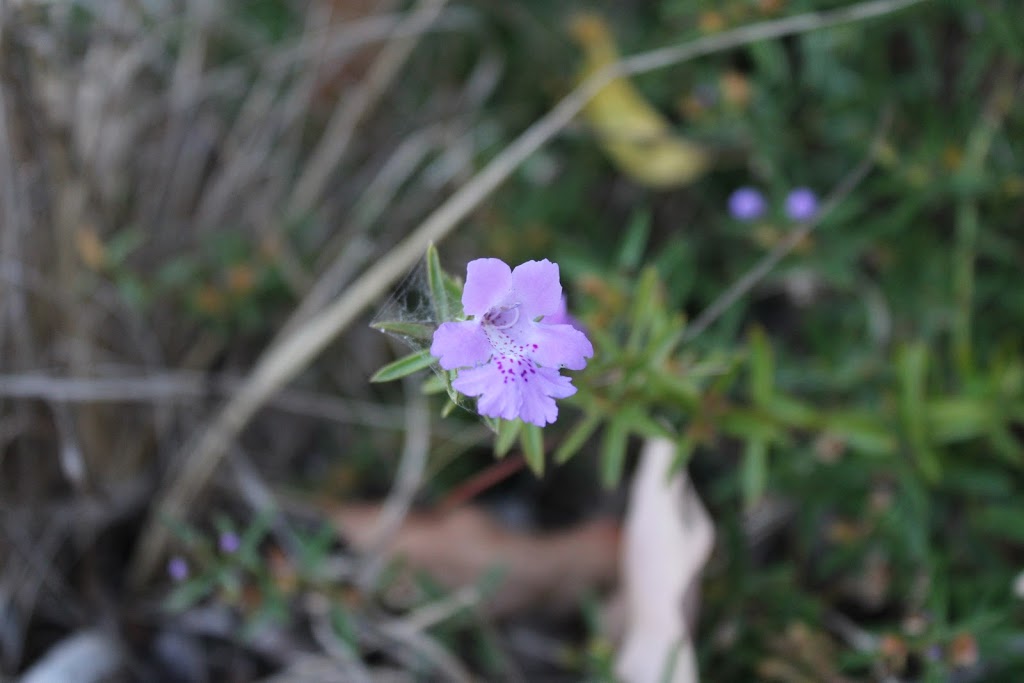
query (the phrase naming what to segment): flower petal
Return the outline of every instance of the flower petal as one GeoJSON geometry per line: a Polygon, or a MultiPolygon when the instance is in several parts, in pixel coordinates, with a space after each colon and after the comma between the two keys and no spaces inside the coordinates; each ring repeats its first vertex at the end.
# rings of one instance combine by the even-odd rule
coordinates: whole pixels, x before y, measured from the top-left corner
{"type": "Polygon", "coordinates": [[[485,258],[469,262],[467,266],[467,276],[462,298],[464,312],[468,315],[481,316],[490,309],[499,305],[507,298],[511,284],[511,271],[508,265],[499,259],[485,258]]]}
{"type": "Polygon", "coordinates": [[[511,273],[511,284],[515,301],[510,303],[520,303],[520,314],[529,320],[555,312],[560,308],[562,288],[560,284],[558,265],[546,259],[540,261],[528,261],[516,267],[511,273]]]}
{"type": "Polygon", "coordinates": [[[492,354],[491,346],[479,323],[474,321],[465,322],[449,322],[441,324],[434,333],[430,353],[439,359],[441,367],[448,370],[464,367],[473,367],[486,362],[492,354]]]}
{"type": "Polygon", "coordinates": [[[572,370],[580,370],[586,366],[586,359],[594,355],[593,345],[582,332],[567,324],[551,324],[537,323],[531,325],[525,341],[530,345],[529,355],[537,363],[546,368],[554,368],[565,367],[572,370]]]}
{"type": "Polygon", "coordinates": [[[525,422],[531,423],[542,427],[555,421],[558,415],[558,409],[554,399],[567,397],[576,393],[576,388],[572,386],[570,377],[561,376],[557,370],[549,368],[538,368],[535,374],[530,374],[528,380],[521,385],[522,395],[519,417],[525,422]]]}
{"type": "Polygon", "coordinates": [[[559,307],[555,312],[544,315],[542,323],[550,325],[557,324],[568,324],[585,333],[585,328],[583,324],[568,312],[566,296],[562,295],[559,307]]]}
{"type": "Polygon", "coordinates": [[[477,411],[484,416],[506,419],[514,419],[518,417],[522,400],[519,383],[507,380],[493,362],[480,367],[461,370],[452,385],[458,391],[466,395],[479,397],[477,404],[477,411]]]}

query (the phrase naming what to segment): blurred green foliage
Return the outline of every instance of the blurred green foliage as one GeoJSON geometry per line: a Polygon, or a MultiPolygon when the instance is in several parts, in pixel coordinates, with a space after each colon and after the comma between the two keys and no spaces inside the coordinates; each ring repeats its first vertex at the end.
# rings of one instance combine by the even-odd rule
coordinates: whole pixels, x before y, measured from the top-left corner
{"type": "MultiPolygon", "coordinates": [[[[653,193],[618,176],[584,132],[567,136],[540,156],[553,171],[544,182],[523,171],[499,194],[481,229],[489,253],[511,262],[547,256],[558,262],[570,284],[570,303],[596,345],[595,359],[573,379],[580,390],[544,439],[559,463],[582,451],[598,459],[606,485],[619,482],[637,437],[668,435],[678,441],[680,465],[688,461],[720,527],[719,555],[708,572],[700,644],[703,670],[714,680],[753,680],[784,644],[780,636],[792,622],[805,622],[843,644],[839,668],[852,676],[881,672],[914,680],[947,680],[952,671],[979,672],[964,651],[969,640],[980,648],[985,680],[1016,680],[1024,670],[1024,608],[1010,596],[1013,577],[1024,567],[1024,379],[1021,208],[1024,198],[1024,48],[1024,4],[931,2],[894,17],[760,43],[646,76],[639,83],[688,136],[719,147],[722,170],[687,190],[653,193]],[[867,153],[885,109],[894,113],[873,172],[760,285],[707,330],[690,340],[685,326],[790,231],[779,208],[788,189],[807,184],[823,195],[867,153]],[[763,187],[775,209],[753,225],[728,218],[724,199],[738,184],[763,187]],[[769,553],[750,541],[749,522],[763,511],[766,499],[796,505],[769,553]],[[828,625],[844,614],[877,639],[860,651],[828,625]],[[896,642],[907,651],[902,659],[886,656],[896,642]],[[861,595],[874,580],[872,600],[861,595]]],[[[611,8],[627,54],[773,16],[843,5],[836,2],[664,2],[639,9],[611,8]]],[[[517,426],[500,426],[496,451],[504,455],[521,433],[517,426]]]]}
{"type": "MultiPolygon", "coordinates": [[[[717,150],[718,170],[689,188],[655,193],[629,183],[602,155],[589,130],[577,125],[529,161],[464,228],[479,252],[512,262],[547,257],[560,264],[573,311],[586,327],[597,351],[557,424],[544,431],[515,422],[491,424],[499,457],[519,446],[533,471],[574,458],[596,458],[605,485],[620,483],[640,437],[667,436],[678,442],[678,465],[688,465],[718,524],[718,552],[706,574],[698,643],[702,669],[714,681],[784,680],[772,663],[793,656],[792,624],[805,623],[839,649],[834,666],[846,676],[941,681],[959,670],[983,681],[1018,680],[1024,671],[1024,601],[1011,597],[1011,583],[1024,568],[1024,286],[1024,247],[1019,228],[1024,216],[1024,4],[1015,0],[935,1],[892,16],[751,45],[645,75],[637,84],[686,136],[717,150]],[[893,114],[871,174],[762,282],[701,334],[690,336],[687,325],[789,234],[780,206],[788,189],[805,184],[823,195],[868,153],[886,110],[893,114]],[[762,187],[774,209],[764,219],[746,224],[728,217],[725,198],[740,184],[762,187]],[[781,501],[783,523],[765,544],[750,529],[781,501]],[[966,638],[978,645],[982,670],[964,653],[966,638]]],[[[483,48],[464,36],[418,48],[435,59],[414,60],[413,75],[438,63],[462,75],[476,51],[499,50],[506,64],[499,88],[477,116],[479,162],[489,158],[570,87],[576,55],[562,29],[564,7],[532,0],[519,3],[473,5],[487,34],[483,48]]],[[[103,271],[135,307],[170,297],[190,319],[213,329],[271,331],[288,293],[271,252],[223,233],[144,279],[129,258],[141,238],[129,229],[107,242],[103,271]]],[[[838,0],[663,0],[647,3],[578,3],[607,9],[625,54],[692,39],[756,21],[846,5],[838,0]]],[[[236,565],[210,560],[211,571],[180,588],[171,600],[179,607],[231,586],[240,572],[259,571],[241,552],[236,565]]],[[[298,19],[285,1],[261,0],[247,4],[241,20],[274,42],[298,30],[298,19]]],[[[459,279],[443,272],[436,249],[425,264],[434,322],[459,317],[459,279]]],[[[611,674],[606,642],[595,640],[578,658],[577,666],[602,680],[611,674]]],[[[422,321],[379,321],[377,327],[423,347],[433,329],[422,321]]],[[[438,84],[429,79],[392,95],[394,111],[414,111],[438,84]]],[[[373,379],[387,381],[431,365],[422,350],[382,368],[373,379]]],[[[452,390],[449,372],[429,378],[426,388],[448,395],[447,409],[466,402],[452,390]]],[[[485,630],[478,630],[479,660],[501,670],[485,630]]],[[[353,628],[340,609],[334,627],[341,634],[353,628]]]]}

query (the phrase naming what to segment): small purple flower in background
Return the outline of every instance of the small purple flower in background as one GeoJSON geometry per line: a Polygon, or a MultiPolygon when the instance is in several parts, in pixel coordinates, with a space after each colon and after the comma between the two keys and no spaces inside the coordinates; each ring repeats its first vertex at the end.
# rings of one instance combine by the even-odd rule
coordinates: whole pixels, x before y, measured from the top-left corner
{"type": "Polygon", "coordinates": [[[239,536],[235,533],[231,531],[224,531],[219,535],[218,542],[218,546],[222,553],[227,554],[232,554],[238,551],[241,543],[239,536]]]}
{"type": "Polygon", "coordinates": [[[434,333],[431,354],[438,358],[442,369],[460,370],[452,385],[460,393],[478,398],[477,408],[481,415],[505,419],[519,418],[538,427],[556,421],[558,410],[554,399],[568,397],[576,392],[569,377],[560,375],[560,367],[576,370],[586,367],[586,359],[593,356],[593,347],[585,335],[571,325],[545,322],[544,316],[555,315],[563,305],[558,265],[547,260],[526,262],[513,269],[499,259],[478,259],[469,263],[462,301],[464,311],[472,320],[442,323],[434,333]]]}
{"type": "Polygon", "coordinates": [[[786,215],[792,220],[797,221],[803,221],[811,219],[817,212],[818,208],[818,199],[816,195],[810,188],[804,187],[800,187],[792,190],[786,197],[785,206],[786,215]]]}
{"type": "Polygon", "coordinates": [[[186,580],[189,576],[190,572],[187,561],[182,556],[174,556],[168,561],[167,572],[172,581],[179,583],[186,580]]]}
{"type": "Polygon", "coordinates": [[[735,218],[742,221],[754,220],[763,215],[766,209],[766,202],[761,192],[752,187],[742,187],[735,190],[728,199],[729,212],[735,218]]]}

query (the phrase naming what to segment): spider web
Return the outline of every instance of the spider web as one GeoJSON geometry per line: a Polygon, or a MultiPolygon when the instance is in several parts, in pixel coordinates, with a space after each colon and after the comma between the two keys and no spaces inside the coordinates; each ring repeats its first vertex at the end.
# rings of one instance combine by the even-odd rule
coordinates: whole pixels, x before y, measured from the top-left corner
{"type": "MultiPolygon", "coordinates": [[[[395,288],[391,295],[375,314],[370,325],[415,352],[427,351],[431,345],[433,333],[444,320],[438,320],[436,301],[430,287],[426,264],[421,260],[395,288]]],[[[458,406],[476,414],[475,401],[451,389],[449,384],[454,374],[442,369],[436,359],[429,367],[435,375],[435,382],[428,381],[433,389],[447,390],[450,399],[458,406]]]]}
{"type": "Polygon", "coordinates": [[[400,332],[398,327],[391,323],[402,323],[412,325],[422,325],[424,330],[437,328],[442,321],[437,320],[434,303],[429,286],[425,264],[421,261],[413,268],[397,286],[388,299],[375,314],[369,325],[402,343],[413,351],[422,351],[429,348],[430,340],[417,335],[400,332]]]}

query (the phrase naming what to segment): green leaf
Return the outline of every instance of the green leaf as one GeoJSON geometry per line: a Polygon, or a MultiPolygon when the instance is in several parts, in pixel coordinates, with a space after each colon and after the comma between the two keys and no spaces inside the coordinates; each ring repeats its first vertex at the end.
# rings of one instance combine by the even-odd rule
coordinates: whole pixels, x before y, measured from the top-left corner
{"type": "Polygon", "coordinates": [[[696,448],[696,441],[688,435],[685,435],[678,440],[676,448],[676,452],[669,470],[669,476],[674,473],[686,468],[696,448]]]}
{"type": "Polygon", "coordinates": [[[448,417],[454,410],[458,405],[455,401],[451,401],[446,402],[442,409],[441,413],[441,417],[444,418],[448,417]]]}
{"type": "Polygon", "coordinates": [[[991,418],[997,412],[987,402],[963,396],[957,396],[929,401],[926,407],[928,432],[938,443],[948,443],[976,438],[984,434],[991,422],[991,418]]]}
{"type": "Polygon", "coordinates": [[[425,379],[421,387],[421,392],[426,395],[433,395],[448,391],[448,383],[445,373],[436,373],[425,379]]]}
{"type": "Polygon", "coordinates": [[[165,609],[171,612],[181,612],[193,606],[210,595],[216,587],[216,577],[211,575],[203,575],[190,580],[176,587],[165,600],[163,604],[165,609]]]}
{"type": "Polygon", "coordinates": [[[927,480],[931,482],[937,481],[941,473],[939,459],[927,439],[925,402],[928,355],[927,347],[920,343],[915,343],[904,347],[897,356],[896,362],[900,386],[900,409],[908,440],[919,468],[927,480]]]}
{"type": "Polygon", "coordinates": [[[566,462],[578,452],[599,426],[602,416],[597,413],[590,413],[581,419],[568,434],[554,454],[555,463],[561,464],[566,462]]]}
{"type": "Polygon", "coordinates": [[[647,346],[648,367],[655,372],[663,372],[662,367],[681,341],[685,331],[685,319],[682,315],[676,314],[664,319],[665,323],[660,330],[654,332],[647,346]]]}
{"type": "Polygon", "coordinates": [[[370,327],[380,331],[423,341],[427,341],[432,339],[435,328],[434,326],[426,323],[393,321],[379,321],[371,324],[370,327]]]}
{"type": "Polygon", "coordinates": [[[627,350],[635,353],[640,349],[642,342],[650,329],[651,325],[661,306],[661,295],[657,271],[652,266],[643,270],[633,294],[633,310],[630,323],[631,328],[626,346],[627,350]]]}
{"type": "Polygon", "coordinates": [[[804,429],[816,426],[819,420],[819,414],[814,408],[796,400],[776,394],[769,403],[764,406],[765,411],[774,418],[789,426],[804,429]]]}
{"type": "Polygon", "coordinates": [[[410,354],[388,364],[379,370],[370,378],[370,382],[377,383],[391,381],[404,377],[431,366],[436,361],[427,349],[410,354]]]}
{"type": "Polygon", "coordinates": [[[747,441],[741,471],[741,484],[745,506],[748,510],[762,499],[766,488],[768,473],[768,449],[766,441],[759,439],[752,439],[747,441]]]}
{"type": "Polygon", "coordinates": [[[848,411],[831,415],[825,421],[825,430],[831,432],[848,442],[851,448],[867,455],[884,456],[891,456],[897,452],[898,444],[886,422],[872,413],[866,413],[848,411]]]}
{"type": "Polygon", "coordinates": [[[751,395],[756,405],[767,406],[772,402],[775,369],[774,356],[766,335],[761,327],[755,327],[750,335],[751,395]]]}
{"type": "Polygon", "coordinates": [[[431,298],[437,322],[442,322],[452,320],[448,294],[445,285],[446,275],[441,267],[437,249],[433,242],[427,247],[426,257],[428,282],[431,298]]]}
{"type": "Polygon", "coordinates": [[[996,424],[991,427],[988,433],[988,440],[995,450],[996,454],[1002,457],[1005,461],[1018,466],[1024,461],[1024,447],[1018,439],[1010,430],[1006,425],[996,424]]]}
{"type": "Polygon", "coordinates": [[[974,525],[989,533],[998,536],[1007,541],[1024,545],[1024,525],[1022,521],[1024,517],[1024,506],[1017,504],[1001,504],[999,505],[990,505],[977,511],[973,515],[974,525]]]}
{"type": "Polygon", "coordinates": [[[448,297],[449,312],[453,320],[458,320],[464,318],[464,313],[461,301],[463,292],[463,285],[460,281],[445,273],[444,280],[444,289],[448,297]]]}
{"type": "Polygon", "coordinates": [[[628,437],[628,425],[617,416],[610,421],[605,430],[602,443],[600,457],[601,480],[604,486],[609,489],[617,486],[622,477],[627,453],[628,437]]]}
{"type": "Polygon", "coordinates": [[[497,427],[497,437],[495,441],[494,451],[496,456],[500,458],[505,456],[508,452],[518,436],[523,425],[521,420],[516,419],[514,420],[499,420],[497,427]]]}
{"type": "Polygon", "coordinates": [[[619,265],[623,270],[632,271],[636,269],[641,262],[648,240],[651,223],[650,210],[644,209],[634,211],[629,220],[619,253],[619,265]]]}
{"type": "Polygon", "coordinates": [[[536,476],[541,477],[544,472],[544,457],[543,432],[541,428],[536,425],[521,423],[523,425],[520,432],[520,440],[526,463],[536,476]]]}
{"type": "Polygon", "coordinates": [[[656,397],[659,393],[678,407],[691,409],[697,406],[701,398],[700,388],[687,376],[680,377],[664,371],[650,373],[647,377],[647,387],[650,395],[656,397]]]}
{"type": "Polygon", "coordinates": [[[758,410],[733,409],[718,418],[718,426],[723,432],[742,439],[754,439],[769,442],[780,442],[786,439],[786,431],[770,416],[758,410]]]}
{"type": "Polygon", "coordinates": [[[662,438],[673,439],[677,436],[672,431],[652,418],[647,410],[633,407],[622,411],[620,418],[627,426],[630,432],[646,438],[662,438]]]}

